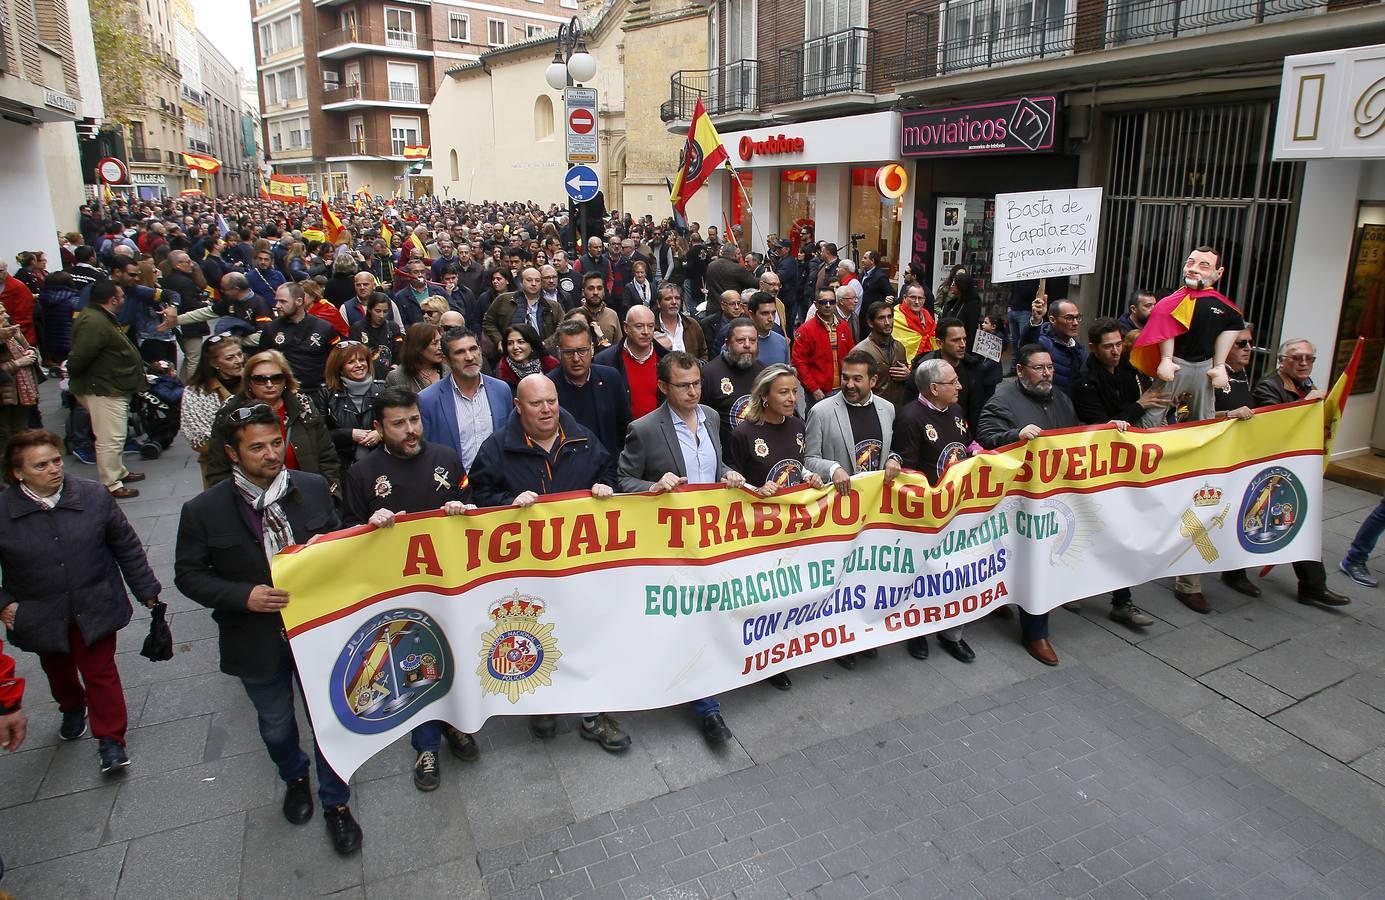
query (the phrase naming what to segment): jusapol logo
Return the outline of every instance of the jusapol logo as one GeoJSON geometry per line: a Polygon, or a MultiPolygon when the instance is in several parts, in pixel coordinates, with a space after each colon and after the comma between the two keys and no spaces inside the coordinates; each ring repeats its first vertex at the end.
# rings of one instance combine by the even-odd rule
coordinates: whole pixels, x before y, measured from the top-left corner
{"type": "Polygon", "coordinates": [[[427,614],[417,609],[403,608],[388,611],[373,617],[353,634],[333,667],[330,692],[334,711],[347,729],[360,734],[376,734],[389,730],[407,719],[421,708],[446,695],[452,684],[454,665],[451,648],[439,624],[427,614]]]}
{"type": "Polygon", "coordinates": [[[1238,537],[1243,548],[1254,553],[1271,553],[1284,547],[1294,539],[1303,524],[1307,499],[1304,485],[1293,472],[1281,466],[1273,466],[1263,470],[1253,478],[1244,495],[1238,518],[1238,537]]]}

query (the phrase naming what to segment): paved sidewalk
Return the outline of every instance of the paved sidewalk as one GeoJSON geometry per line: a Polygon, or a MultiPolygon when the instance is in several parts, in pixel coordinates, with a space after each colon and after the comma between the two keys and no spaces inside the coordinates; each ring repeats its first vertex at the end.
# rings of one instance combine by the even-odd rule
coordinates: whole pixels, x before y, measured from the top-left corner
{"type": "MultiPolygon", "coordinates": [[[[892,647],[850,672],[828,663],[797,671],[789,694],[754,685],[721,698],[736,741],[722,752],[709,751],[684,709],[622,715],[635,744],[623,757],[608,756],[566,727],[553,742],[535,743],[515,719],[492,719],[479,736],[483,758],[469,767],[444,755],[441,789],[427,796],[413,790],[407,740],[378,755],[355,776],[353,807],[366,832],[363,854],[343,862],[330,851],[319,816],[300,829],[285,824],[277,808],[282,792],[239,684],[217,671],[216,631],[207,611],[178,595],[172,584],[173,545],[180,505],[200,487],[196,461],[181,441],[162,459],[130,466],[150,472],[139,499],[122,504],[147,546],[173,614],[176,658],[153,664],[137,655],[147,621],[142,609],[119,641],[129,711],[132,767],[122,779],[102,780],[91,739],[58,746],[56,711],[34,656],[18,653],[19,672],[29,680],[30,737],[21,753],[0,757],[0,851],[11,868],[2,884],[20,898],[480,897],[514,888],[549,900],[582,878],[561,881],[580,857],[543,843],[569,839],[575,848],[599,836],[609,863],[624,851],[594,829],[643,825],[651,847],[665,845],[686,806],[715,804],[714,790],[764,791],[765,804],[730,806],[735,817],[756,808],[762,827],[726,838],[729,846],[774,852],[746,834],[778,827],[784,843],[813,810],[829,827],[817,858],[832,878],[855,874],[842,893],[877,888],[893,869],[869,854],[881,819],[917,798],[919,816],[947,827],[916,824],[900,894],[938,882],[978,848],[948,841],[1008,842],[1021,860],[1066,847],[1057,865],[1109,882],[1090,868],[1111,846],[1078,857],[1068,835],[1041,830],[1050,843],[1036,848],[1013,832],[966,830],[1005,812],[969,804],[999,787],[988,780],[1012,769],[1021,739],[997,711],[1019,696],[1042,696],[1053,723],[1025,738],[1029,782],[1063,822],[1062,778],[1104,785],[1083,804],[1119,797],[1114,822],[1137,812],[1168,843],[1156,857],[1128,859],[1121,880],[1156,860],[1172,881],[1130,883],[1122,896],[1152,895],[1179,884],[1194,894],[1188,857],[1167,858],[1207,821],[1174,822],[1210,802],[1221,840],[1240,835],[1230,855],[1207,864],[1270,858],[1236,888],[1259,899],[1357,883],[1380,895],[1385,873],[1368,849],[1385,849],[1385,614],[1378,591],[1361,589],[1333,573],[1330,583],[1358,601],[1341,612],[1298,605],[1288,566],[1261,581],[1267,596],[1254,602],[1205,579],[1213,614],[1199,617],[1175,602],[1166,583],[1135,588],[1136,601],[1159,620],[1141,633],[1108,621],[1106,598],[1089,599],[1080,615],[1055,610],[1052,636],[1064,665],[1049,671],[1022,653],[1012,624],[988,620],[967,630],[979,660],[967,667],[939,652],[923,663],[892,647]],[[1000,761],[938,786],[934,753],[943,767],[991,758],[964,745],[975,732],[1000,761]],[[1059,724],[1119,737],[1080,754],[1059,724]],[[858,845],[871,861],[844,870],[826,857],[858,845]],[[1337,842],[1328,853],[1291,822],[1306,823],[1337,842]],[[844,844],[861,814],[869,836],[844,844]],[[650,832],[643,815],[676,822],[650,832]],[[1199,797],[1186,792],[1191,783],[1216,787],[1199,797]],[[858,812],[839,821],[833,803],[858,812]],[[541,872],[551,851],[560,868],[541,872]],[[906,759],[930,765],[910,773],[906,759]]],[[[1377,496],[1330,484],[1325,494],[1325,553],[1331,571],[1377,496]]],[[[695,839],[673,843],[681,855],[656,861],[670,879],[705,863],[704,850],[721,870],[745,863],[695,839]]],[[[1008,880],[991,867],[984,897],[1002,896],[1008,880]]],[[[72,472],[90,477],[94,470],[69,459],[72,472]]],[[[800,895],[807,883],[791,880],[785,891],[800,895]]],[[[1006,797],[1017,809],[1040,798],[1006,797]]]]}

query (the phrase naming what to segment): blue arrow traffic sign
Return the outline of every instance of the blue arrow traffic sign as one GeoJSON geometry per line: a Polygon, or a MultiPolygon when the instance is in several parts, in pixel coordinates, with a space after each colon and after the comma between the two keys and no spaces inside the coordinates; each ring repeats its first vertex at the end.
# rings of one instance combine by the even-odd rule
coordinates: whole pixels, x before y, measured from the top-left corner
{"type": "Polygon", "coordinates": [[[565,187],[569,196],[576,202],[585,202],[591,200],[596,195],[599,185],[597,173],[591,167],[583,165],[576,165],[568,169],[565,180],[565,187]]]}

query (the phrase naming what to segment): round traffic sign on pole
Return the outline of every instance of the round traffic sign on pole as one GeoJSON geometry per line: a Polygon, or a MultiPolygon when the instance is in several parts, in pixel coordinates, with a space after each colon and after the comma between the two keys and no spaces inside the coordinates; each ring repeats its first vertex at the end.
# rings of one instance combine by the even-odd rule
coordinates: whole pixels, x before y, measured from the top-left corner
{"type": "Polygon", "coordinates": [[[123,161],[115,157],[102,157],[97,164],[97,174],[101,181],[109,185],[128,183],[129,179],[128,169],[123,161]]]}
{"type": "Polygon", "coordinates": [[[591,133],[595,126],[595,119],[590,110],[583,108],[578,108],[571,111],[569,118],[569,123],[571,130],[578,134],[586,134],[591,133]]]}

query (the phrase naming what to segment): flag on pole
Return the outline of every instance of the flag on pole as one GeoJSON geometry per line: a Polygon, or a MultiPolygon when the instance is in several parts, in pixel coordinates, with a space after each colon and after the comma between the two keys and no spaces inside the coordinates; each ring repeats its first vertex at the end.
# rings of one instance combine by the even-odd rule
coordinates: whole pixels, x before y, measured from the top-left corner
{"type": "Polygon", "coordinates": [[[261,175],[259,183],[259,188],[260,198],[264,201],[272,200],[263,175],[261,175]]]}
{"type": "Polygon", "coordinates": [[[1351,356],[1345,368],[1325,397],[1323,405],[1324,427],[1324,467],[1328,463],[1338,427],[1354,385],[1365,339],[1358,337],[1351,356]]]}
{"type": "Polygon", "coordinates": [[[416,160],[428,159],[430,152],[430,147],[427,145],[410,145],[403,148],[403,155],[405,159],[416,160]]]}
{"type": "Polygon", "coordinates": [[[306,204],[308,200],[308,192],[307,177],[275,174],[270,177],[266,199],[295,203],[301,203],[306,204]]]}
{"type": "Polygon", "coordinates": [[[390,247],[393,237],[393,233],[388,224],[382,220],[380,227],[380,236],[385,242],[388,248],[390,247]]]}
{"type": "Polygon", "coordinates": [[[183,151],[181,155],[187,168],[203,171],[213,175],[222,168],[222,161],[209,155],[187,151],[183,151]]]}
{"type": "Polygon", "coordinates": [[[344,227],[339,219],[329,207],[325,198],[321,203],[322,230],[328,242],[335,244],[344,227]]]}
{"type": "Polygon", "coordinates": [[[230,230],[229,226],[223,214],[218,213],[216,217],[216,223],[218,231],[220,237],[224,239],[230,230]]]}
{"type": "Polygon", "coordinates": [[[674,209],[686,214],[686,204],[702,185],[714,170],[724,165],[731,169],[728,154],[700,99],[696,103],[687,139],[680,162],[680,167],[672,185],[670,199],[674,209]]]}
{"type": "MultiPolygon", "coordinates": [[[[675,205],[671,208],[675,231],[680,235],[687,235],[690,230],[688,221],[684,212],[675,205]]],[[[672,197],[673,189],[672,182],[669,178],[665,177],[665,182],[672,197]]]]}

